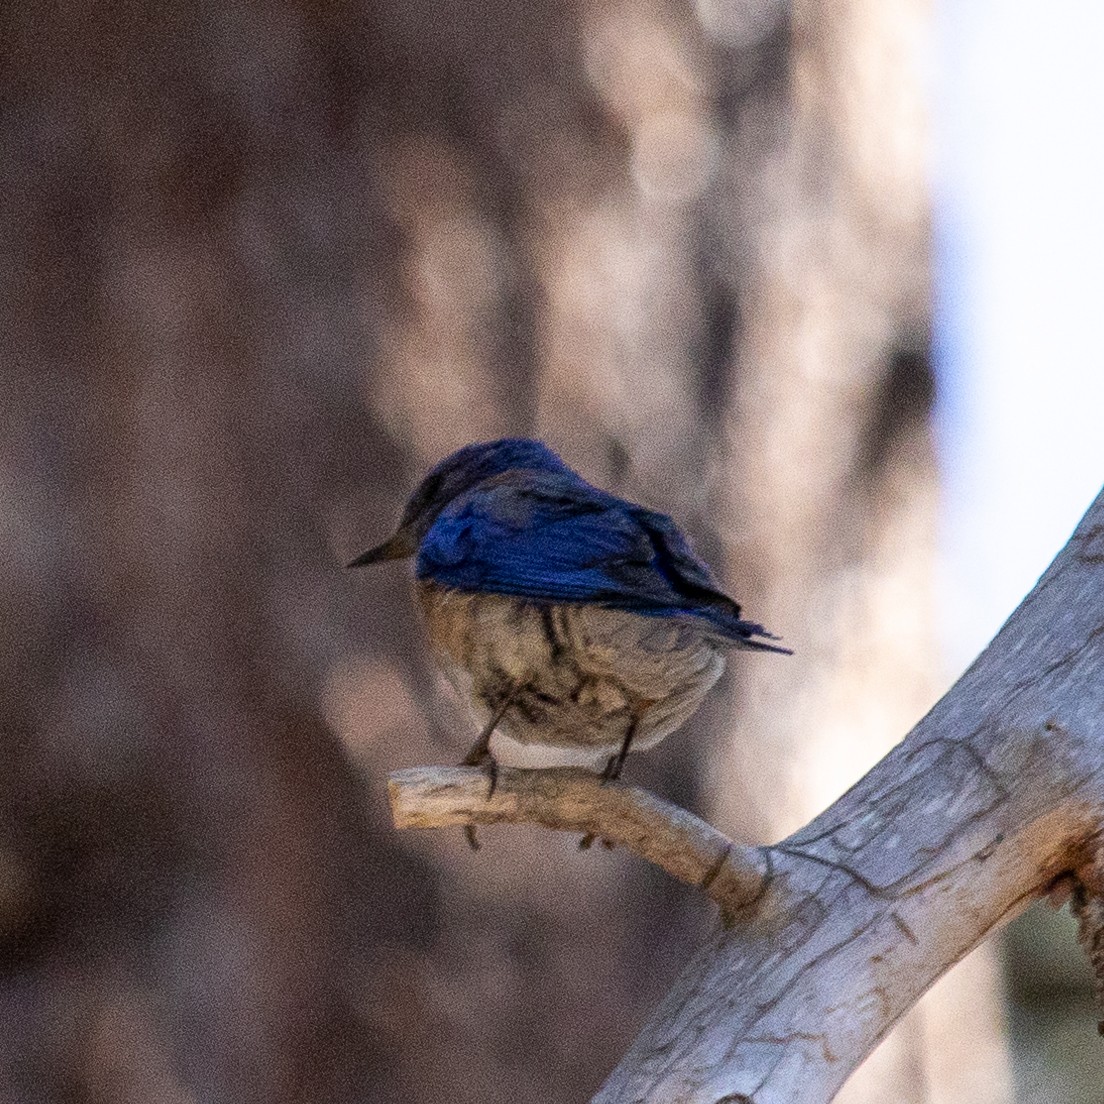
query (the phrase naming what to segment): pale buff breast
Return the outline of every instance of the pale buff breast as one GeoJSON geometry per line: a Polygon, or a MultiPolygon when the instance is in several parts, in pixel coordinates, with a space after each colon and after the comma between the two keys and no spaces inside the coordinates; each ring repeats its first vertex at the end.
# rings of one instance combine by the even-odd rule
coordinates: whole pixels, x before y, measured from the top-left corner
{"type": "Polygon", "coordinates": [[[432,647],[447,677],[464,699],[470,702],[482,725],[514,685],[523,686],[516,701],[501,718],[492,748],[505,764],[541,765],[548,757],[529,754],[535,748],[557,748],[576,753],[556,758],[595,765],[618,750],[630,723],[638,719],[633,748],[639,751],[653,745],[687,721],[724,669],[723,653],[692,623],[582,605],[544,607],[504,596],[461,592],[422,582],[417,587],[432,647]]]}

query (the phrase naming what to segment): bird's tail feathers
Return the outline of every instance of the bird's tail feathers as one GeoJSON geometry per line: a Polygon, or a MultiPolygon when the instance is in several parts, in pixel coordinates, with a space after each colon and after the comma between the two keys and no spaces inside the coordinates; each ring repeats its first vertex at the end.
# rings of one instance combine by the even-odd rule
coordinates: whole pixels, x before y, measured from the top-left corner
{"type": "Polygon", "coordinates": [[[777,640],[782,639],[764,630],[753,623],[744,622],[743,624],[756,631],[746,636],[742,635],[737,636],[725,633],[727,639],[733,641],[737,647],[748,649],[766,651],[786,655],[794,655],[793,650],[785,646],[767,643],[762,640],[755,638],[760,635],[770,640],[777,640]]]}
{"type": "Polygon", "coordinates": [[[710,611],[709,620],[720,632],[726,641],[740,648],[765,651],[792,656],[792,649],[767,641],[780,641],[780,637],[770,632],[761,624],[741,619],[722,610],[710,611]]]}

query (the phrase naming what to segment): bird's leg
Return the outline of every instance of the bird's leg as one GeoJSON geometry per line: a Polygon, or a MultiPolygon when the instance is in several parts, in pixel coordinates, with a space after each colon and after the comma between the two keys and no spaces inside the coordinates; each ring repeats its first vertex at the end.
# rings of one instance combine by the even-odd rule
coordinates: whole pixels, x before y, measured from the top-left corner
{"type": "Polygon", "coordinates": [[[642,715],[642,711],[635,712],[631,718],[618,753],[610,758],[602,775],[603,784],[616,780],[620,777],[623,767],[639,725],[642,715]]]}
{"type": "MultiPolygon", "coordinates": [[[[524,684],[521,680],[511,686],[461,763],[465,766],[485,766],[489,775],[490,783],[487,800],[493,796],[497,786],[497,763],[490,751],[489,744],[494,731],[511,705],[516,699],[524,684]]],[[[480,849],[474,825],[466,825],[464,834],[472,851],[480,849]]]]}
{"type": "MultiPolygon", "coordinates": [[[[578,846],[579,850],[589,850],[597,838],[596,833],[586,833],[580,840],[578,846]]],[[[613,850],[615,844],[609,839],[603,838],[601,841],[603,847],[607,850],[613,850]]]]}
{"type": "MultiPolygon", "coordinates": [[[[619,751],[609,759],[602,774],[602,786],[619,778],[632,743],[646,708],[653,703],[648,702],[633,712],[619,751]]],[[[579,850],[588,850],[592,845],[597,837],[595,833],[586,833],[579,841],[579,850]]],[[[603,845],[608,849],[612,849],[613,845],[609,840],[603,840],[603,845]]]]}
{"type": "Polygon", "coordinates": [[[519,681],[511,686],[480,733],[477,739],[462,761],[461,765],[470,766],[488,765],[491,783],[488,799],[493,795],[497,782],[497,765],[489,748],[490,740],[495,730],[507,711],[516,699],[524,684],[519,681]]]}

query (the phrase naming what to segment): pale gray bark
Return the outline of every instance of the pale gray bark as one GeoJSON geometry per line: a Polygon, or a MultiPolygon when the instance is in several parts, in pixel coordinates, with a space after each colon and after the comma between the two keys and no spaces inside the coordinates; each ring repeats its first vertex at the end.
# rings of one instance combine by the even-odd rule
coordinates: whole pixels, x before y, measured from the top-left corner
{"type": "Polygon", "coordinates": [[[1095,848],[1104,813],[1104,504],[1101,493],[1058,558],[982,655],[921,722],[863,780],[811,823],[779,844],[754,852],[732,848],[683,811],[640,800],[626,787],[604,787],[561,771],[539,785],[509,771],[491,805],[480,806],[485,787],[468,772],[440,772],[445,792],[424,772],[401,772],[392,779],[397,821],[407,827],[523,819],[610,834],[693,882],[719,856],[732,864],[736,922],[696,955],[647,1027],[595,1098],[595,1104],[813,1104],[829,1100],[874,1046],[935,980],[994,930],[1054,884],[1073,881],[1081,898],[1096,891],[1095,848]],[[681,830],[687,850],[685,876],[670,848],[681,830]]]}
{"type": "Polygon", "coordinates": [[[1090,866],[1104,806],[1104,493],[1094,503],[1065,548],[983,654],[911,733],[856,786],[819,817],[771,851],[775,864],[769,889],[733,930],[720,935],[691,962],[653,1019],[594,1100],[598,1104],[680,1101],[684,1104],[775,1104],[828,1101],[889,1028],[943,972],[1061,876],[1090,866]]]}

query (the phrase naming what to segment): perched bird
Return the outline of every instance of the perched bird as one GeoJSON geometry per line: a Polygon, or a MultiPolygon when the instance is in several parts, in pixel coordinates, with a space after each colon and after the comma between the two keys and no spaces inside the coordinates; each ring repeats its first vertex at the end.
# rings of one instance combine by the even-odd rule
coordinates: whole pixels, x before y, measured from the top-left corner
{"type": "Polygon", "coordinates": [[[761,625],[741,619],[739,605],[720,591],[708,567],[696,556],[672,519],[591,486],[539,440],[510,438],[466,446],[438,463],[412,493],[394,536],[351,562],[350,568],[414,555],[417,590],[433,650],[449,681],[473,706],[484,727],[463,763],[490,767],[493,793],[496,764],[535,766],[568,762],[604,768],[605,779],[618,778],[629,750],[651,747],[686,722],[723,671],[726,650],[736,647],[789,654],[761,625]]]}

